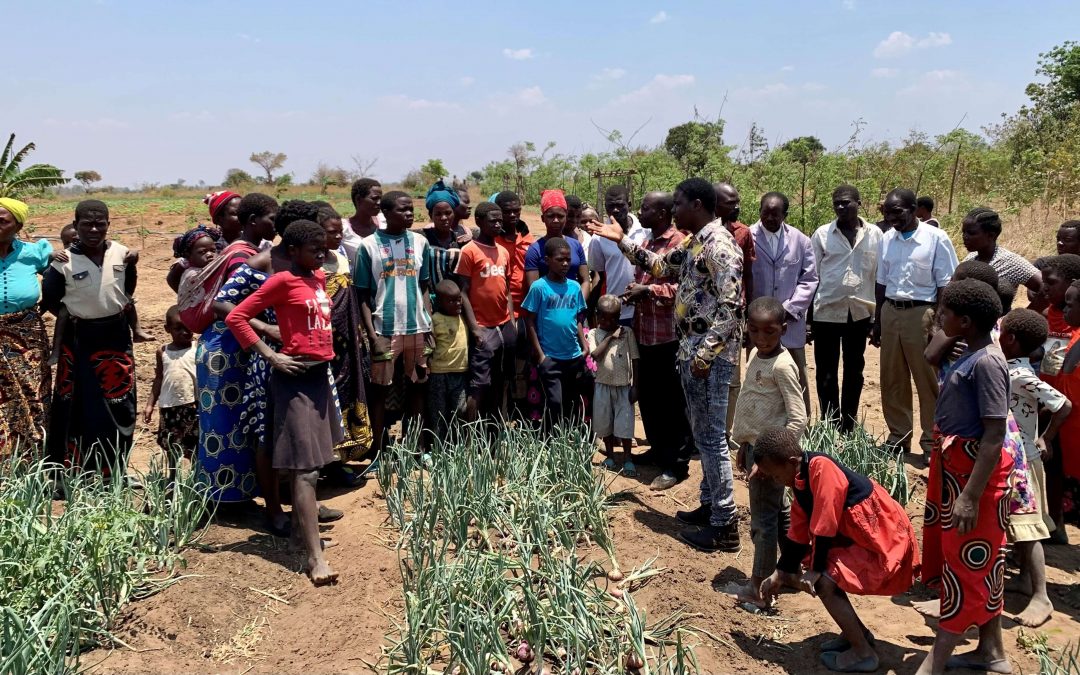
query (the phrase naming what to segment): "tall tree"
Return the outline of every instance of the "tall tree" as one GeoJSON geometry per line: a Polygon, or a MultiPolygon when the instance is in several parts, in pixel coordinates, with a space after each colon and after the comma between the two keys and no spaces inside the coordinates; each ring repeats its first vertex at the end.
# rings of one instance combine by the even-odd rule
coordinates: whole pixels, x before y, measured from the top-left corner
{"type": "Polygon", "coordinates": [[[91,170],[77,171],[73,175],[74,179],[83,185],[84,190],[87,194],[91,193],[91,188],[93,183],[101,181],[102,179],[101,175],[97,171],[91,170]]]}
{"type": "Polygon", "coordinates": [[[8,197],[17,198],[68,183],[68,179],[63,177],[62,171],[54,166],[46,164],[35,164],[22,169],[21,165],[23,161],[36,147],[34,143],[30,143],[17,151],[13,151],[16,134],[12,133],[0,157],[0,197],[8,197]]]}
{"type": "Polygon", "coordinates": [[[254,153],[250,156],[249,160],[261,167],[266,174],[265,183],[269,185],[275,183],[273,172],[283,167],[287,159],[287,155],[283,153],[276,153],[269,151],[254,153]]]}

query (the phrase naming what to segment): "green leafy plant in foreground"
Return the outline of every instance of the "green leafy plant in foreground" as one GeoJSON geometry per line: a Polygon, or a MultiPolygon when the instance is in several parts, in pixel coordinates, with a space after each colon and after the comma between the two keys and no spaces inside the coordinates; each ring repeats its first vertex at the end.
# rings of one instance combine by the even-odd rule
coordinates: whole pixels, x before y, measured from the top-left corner
{"type": "Polygon", "coordinates": [[[514,426],[469,425],[449,439],[435,439],[428,463],[421,462],[415,436],[387,450],[380,459],[379,479],[393,526],[399,530],[397,545],[404,593],[404,617],[385,650],[383,664],[387,672],[416,674],[509,672],[594,673],[684,673],[697,671],[691,644],[698,633],[685,624],[691,617],[680,611],[649,623],[630,593],[664,570],[653,568],[654,558],[624,575],[619,569],[606,513],[613,499],[592,465],[594,445],[586,427],[573,426],[546,432],[514,426]]]}
{"type": "Polygon", "coordinates": [[[110,479],[91,473],[66,472],[41,462],[28,463],[14,459],[0,462],[0,673],[74,673],[80,671],[80,650],[116,641],[109,631],[125,602],[146,597],[174,583],[184,563],[180,551],[197,541],[210,509],[192,470],[179,468],[171,485],[166,472],[156,465],[135,477],[116,466],[110,479]],[[65,504],[53,503],[54,479],[58,475],[68,497],[65,504]]]}
{"type": "Polygon", "coordinates": [[[884,447],[881,439],[872,435],[859,423],[849,434],[841,435],[834,423],[827,420],[820,420],[808,427],[802,440],[802,447],[807,451],[823,453],[835,458],[852,470],[876,481],[895,499],[902,505],[906,505],[910,497],[910,490],[902,453],[895,452],[884,447]]]}

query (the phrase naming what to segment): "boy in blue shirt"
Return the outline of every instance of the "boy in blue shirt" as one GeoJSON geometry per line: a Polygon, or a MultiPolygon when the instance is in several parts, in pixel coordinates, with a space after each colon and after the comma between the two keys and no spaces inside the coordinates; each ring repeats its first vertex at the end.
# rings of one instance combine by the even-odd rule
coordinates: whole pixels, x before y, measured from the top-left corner
{"type": "Polygon", "coordinates": [[[565,239],[552,237],[545,242],[544,249],[547,274],[531,285],[522,305],[529,343],[537,363],[539,376],[545,392],[547,418],[549,422],[557,422],[570,413],[579,397],[580,382],[584,369],[584,350],[585,340],[581,321],[586,307],[580,284],[567,278],[571,260],[570,246],[565,239]]]}

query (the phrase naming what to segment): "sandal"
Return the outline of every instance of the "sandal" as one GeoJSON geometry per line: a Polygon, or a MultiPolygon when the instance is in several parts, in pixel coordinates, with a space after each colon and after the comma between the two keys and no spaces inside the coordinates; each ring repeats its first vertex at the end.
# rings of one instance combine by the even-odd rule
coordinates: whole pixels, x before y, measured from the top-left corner
{"type": "Polygon", "coordinates": [[[842,667],[838,665],[837,660],[840,652],[826,652],[820,655],[821,663],[828,669],[835,672],[856,673],[869,673],[876,672],[880,666],[879,659],[875,656],[865,658],[846,667],[842,667]]]}
{"type": "MultiPolygon", "coordinates": [[[[821,652],[839,652],[846,651],[851,648],[850,642],[841,635],[841,636],[827,640],[820,647],[821,652]]],[[[876,640],[873,634],[869,632],[865,634],[868,642],[872,647],[876,647],[876,640]]]]}
{"type": "Polygon", "coordinates": [[[344,512],[339,509],[330,508],[320,504],[318,511],[318,523],[329,523],[339,520],[344,516],[344,512]]]}
{"type": "Polygon", "coordinates": [[[621,472],[624,476],[629,477],[635,477],[638,475],[636,467],[634,463],[631,459],[626,459],[623,465],[621,472]]]}
{"type": "Polygon", "coordinates": [[[619,471],[618,466],[612,457],[608,457],[601,463],[601,467],[607,470],[612,471],[619,471]]]}

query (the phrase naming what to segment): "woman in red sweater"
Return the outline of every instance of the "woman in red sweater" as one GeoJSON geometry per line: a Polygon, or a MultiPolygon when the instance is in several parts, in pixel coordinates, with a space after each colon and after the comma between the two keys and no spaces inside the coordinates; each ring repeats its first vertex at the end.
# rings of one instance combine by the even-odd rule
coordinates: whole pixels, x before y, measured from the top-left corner
{"type": "Polygon", "coordinates": [[[271,276],[258,290],[238,305],[226,318],[226,323],[243,348],[256,350],[271,365],[269,426],[273,468],[291,472],[293,510],[299,517],[299,528],[292,528],[294,544],[303,544],[307,551],[309,576],[315,585],[334,583],[338,578],[325,559],[318,529],[318,515],[315,489],[320,467],[333,461],[333,447],[342,440],[341,426],[330,385],[329,365],[334,356],[329,299],[325,291],[325,276],[322,270],[326,255],[325,230],[313,221],[297,220],[284,231],[282,243],[292,262],[291,269],[271,276]],[[276,312],[283,346],[277,353],[259,338],[249,322],[269,306],[276,312]]]}

